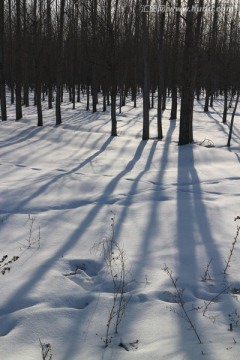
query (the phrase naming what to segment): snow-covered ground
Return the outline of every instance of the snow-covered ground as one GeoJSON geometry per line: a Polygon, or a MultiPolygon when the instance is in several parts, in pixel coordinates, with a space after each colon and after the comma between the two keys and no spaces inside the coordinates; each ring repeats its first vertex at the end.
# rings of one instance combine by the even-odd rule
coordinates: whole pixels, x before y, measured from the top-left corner
{"type": "Polygon", "coordinates": [[[135,110],[129,99],[118,119],[119,137],[109,137],[111,127],[109,112],[93,114],[85,111],[85,98],[74,110],[69,102],[62,106],[63,125],[55,127],[54,110],[44,110],[44,127],[36,127],[36,109],[32,106],[23,109],[24,119],[18,122],[14,122],[14,106],[8,108],[9,121],[0,123],[0,272],[0,358],[6,360],[32,360],[43,359],[40,340],[45,351],[50,343],[52,360],[147,359],[159,360],[238,359],[240,349],[240,243],[236,243],[226,275],[223,273],[240,220],[233,221],[240,213],[240,115],[236,116],[231,149],[226,148],[229,125],[222,125],[221,114],[223,102],[217,99],[208,115],[203,112],[203,99],[195,103],[194,122],[194,144],[177,147],[179,121],[169,121],[170,100],[163,118],[164,141],[156,141],[156,109],[150,110],[151,124],[149,141],[141,142],[142,115],[141,98],[135,110]],[[117,316],[110,323],[109,347],[105,348],[106,332],[114,297],[114,280],[117,302],[122,295],[116,292],[124,268],[124,298],[126,302],[125,313],[116,335],[113,331],[117,316]],[[207,138],[215,144],[212,148],[198,145],[207,138]],[[193,325],[195,332],[184,314],[185,309],[193,325]],[[174,283],[179,291],[179,300],[174,283]],[[113,264],[109,268],[109,258],[113,264]],[[124,261],[117,259],[122,255],[124,261]],[[181,309],[180,300],[184,302],[181,309]]]}

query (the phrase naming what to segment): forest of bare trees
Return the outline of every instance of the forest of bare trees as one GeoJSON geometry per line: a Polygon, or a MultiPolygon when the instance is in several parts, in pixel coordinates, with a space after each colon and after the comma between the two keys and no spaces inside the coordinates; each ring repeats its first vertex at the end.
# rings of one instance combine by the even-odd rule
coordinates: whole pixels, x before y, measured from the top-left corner
{"type": "Polygon", "coordinates": [[[143,95],[143,127],[142,138],[146,141],[149,137],[149,108],[157,107],[158,139],[162,139],[162,113],[166,106],[166,99],[168,95],[172,98],[171,119],[177,118],[177,98],[181,98],[180,115],[179,145],[191,143],[193,139],[193,132],[192,128],[194,99],[204,95],[206,112],[212,107],[214,98],[220,96],[224,98],[223,122],[226,122],[228,109],[240,89],[240,1],[225,2],[218,0],[175,0],[169,1],[129,0],[2,0],[0,3],[0,77],[1,121],[7,121],[7,111],[6,90],[10,95],[10,102],[16,106],[16,120],[22,119],[22,108],[29,106],[29,94],[33,91],[39,127],[43,125],[42,105],[43,97],[48,101],[48,108],[56,108],[56,125],[62,124],[61,107],[63,89],[67,90],[74,110],[82,95],[87,97],[87,110],[104,111],[110,106],[112,128],[111,135],[117,136],[116,104],[119,100],[123,112],[127,96],[137,106],[137,95],[143,95]],[[98,102],[99,93],[103,98],[103,104],[100,109],[98,102]],[[147,5],[162,5],[161,9],[153,6],[147,5]]]}

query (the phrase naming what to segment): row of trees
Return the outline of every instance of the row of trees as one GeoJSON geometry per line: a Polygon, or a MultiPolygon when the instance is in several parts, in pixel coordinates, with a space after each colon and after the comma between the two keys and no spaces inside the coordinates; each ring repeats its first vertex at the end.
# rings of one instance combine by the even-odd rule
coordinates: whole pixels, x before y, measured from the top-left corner
{"type": "Polygon", "coordinates": [[[53,108],[53,93],[55,97],[56,124],[61,124],[61,112],[62,90],[66,86],[74,109],[76,101],[80,101],[81,90],[85,92],[87,97],[87,110],[89,110],[91,96],[92,112],[98,111],[98,95],[101,91],[103,98],[103,111],[111,104],[111,135],[117,136],[116,99],[120,96],[120,105],[124,107],[126,96],[130,95],[135,107],[138,90],[143,93],[143,139],[149,139],[149,108],[154,105],[155,94],[157,94],[158,139],[162,139],[162,112],[165,108],[167,94],[172,97],[171,119],[177,119],[177,97],[181,96],[179,145],[193,142],[192,120],[194,95],[198,97],[204,90],[205,98],[205,112],[212,106],[214,97],[220,94],[224,96],[224,106],[223,121],[226,122],[229,99],[239,91],[240,71],[238,65],[240,61],[240,3],[236,1],[227,5],[219,0],[172,0],[152,1],[152,4],[165,6],[165,11],[160,11],[161,8],[149,8],[151,0],[4,0],[0,3],[0,82],[1,114],[2,120],[7,120],[6,87],[11,91],[11,103],[16,103],[16,121],[22,118],[22,105],[29,106],[29,91],[34,90],[39,126],[43,125],[42,110],[42,95],[47,95],[49,108],[53,108]]]}

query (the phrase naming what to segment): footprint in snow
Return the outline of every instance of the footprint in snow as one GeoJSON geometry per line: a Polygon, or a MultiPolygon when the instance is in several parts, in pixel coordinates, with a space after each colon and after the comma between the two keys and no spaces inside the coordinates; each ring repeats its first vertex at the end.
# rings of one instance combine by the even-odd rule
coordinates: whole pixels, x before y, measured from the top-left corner
{"type": "Polygon", "coordinates": [[[26,167],[26,165],[21,164],[17,164],[14,166],[21,167],[26,167]]]}
{"type": "Polygon", "coordinates": [[[91,290],[94,285],[94,279],[97,275],[100,270],[101,266],[100,263],[97,262],[90,259],[73,259],[75,260],[70,260],[69,263],[70,271],[67,272],[62,275],[64,275],[87,291],[91,290]]]}

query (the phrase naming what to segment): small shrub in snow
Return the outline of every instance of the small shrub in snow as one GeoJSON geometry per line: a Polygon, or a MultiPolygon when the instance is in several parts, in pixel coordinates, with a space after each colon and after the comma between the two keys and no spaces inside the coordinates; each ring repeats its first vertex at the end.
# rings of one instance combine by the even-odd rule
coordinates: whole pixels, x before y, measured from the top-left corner
{"type": "MultiPolygon", "coordinates": [[[[226,265],[223,272],[225,275],[227,270],[230,266],[230,262],[236,245],[240,230],[240,227],[237,223],[236,225],[237,229],[236,230],[236,235],[234,236],[234,240],[232,244],[228,258],[226,262],[226,265]]],[[[240,218],[238,215],[234,220],[235,221],[239,220],[240,218]]]]}
{"type": "Polygon", "coordinates": [[[0,271],[2,275],[5,275],[5,273],[10,271],[11,269],[12,264],[19,259],[19,256],[13,256],[9,261],[8,259],[8,255],[4,255],[0,261],[0,271]]]}
{"type": "Polygon", "coordinates": [[[51,345],[50,343],[42,343],[40,338],[39,341],[41,349],[42,356],[42,360],[51,360],[53,359],[51,345]]]}
{"type": "Polygon", "coordinates": [[[28,229],[28,233],[26,239],[27,245],[23,245],[22,243],[23,246],[28,248],[29,250],[33,245],[37,244],[38,248],[40,248],[41,244],[41,230],[40,225],[38,226],[36,226],[36,217],[35,217],[30,214],[28,214],[28,218],[26,221],[25,225],[26,225],[28,229]]]}
{"type": "Polygon", "coordinates": [[[194,332],[200,344],[202,343],[201,339],[195,326],[188,314],[188,312],[185,306],[185,303],[183,297],[184,289],[179,288],[177,285],[177,280],[179,279],[175,279],[172,274],[172,271],[165,265],[163,269],[168,276],[169,276],[174,287],[176,292],[176,296],[177,302],[181,309],[181,312],[178,312],[175,308],[171,307],[170,306],[170,310],[175,312],[178,315],[184,319],[190,326],[190,327],[194,332]]]}
{"type": "Polygon", "coordinates": [[[126,254],[123,248],[120,247],[115,240],[115,217],[112,213],[111,222],[111,236],[108,238],[104,238],[100,243],[101,249],[101,253],[104,257],[106,267],[111,279],[113,287],[113,302],[109,314],[107,324],[106,333],[103,341],[106,348],[111,342],[112,337],[111,334],[111,328],[114,328],[115,333],[118,333],[118,329],[121,322],[125,313],[126,309],[129,299],[125,298],[126,290],[128,284],[127,280],[126,263],[126,254]]]}
{"type": "Polygon", "coordinates": [[[230,328],[232,331],[234,325],[236,327],[240,325],[240,315],[236,309],[235,311],[228,315],[230,323],[230,328]]]}
{"type": "Polygon", "coordinates": [[[231,287],[230,285],[225,287],[220,292],[213,296],[213,297],[209,302],[205,302],[205,304],[203,312],[203,316],[205,316],[209,306],[213,303],[217,302],[219,298],[219,296],[223,294],[224,293],[228,292],[228,291],[231,287]]]}
{"type": "Polygon", "coordinates": [[[212,280],[209,270],[210,264],[211,266],[212,259],[213,258],[211,258],[207,265],[205,270],[201,278],[202,278],[202,281],[207,282],[205,281],[210,281],[212,280]]]}

